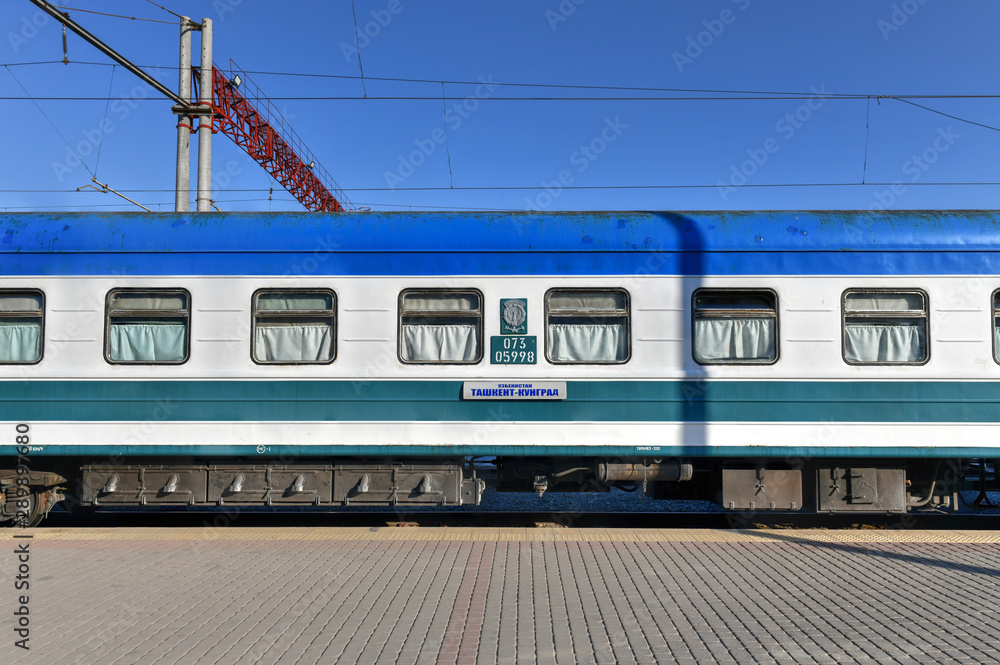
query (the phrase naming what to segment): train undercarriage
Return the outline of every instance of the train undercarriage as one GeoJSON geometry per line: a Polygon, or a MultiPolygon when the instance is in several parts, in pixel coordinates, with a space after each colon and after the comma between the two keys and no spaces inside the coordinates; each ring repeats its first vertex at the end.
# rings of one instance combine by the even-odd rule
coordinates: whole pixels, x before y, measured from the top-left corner
{"type": "Polygon", "coordinates": [[[640,491],[655,499],[714,501],[726,510],[740,513],[895,514],[923,511],[947,512],[958,509],[960,490],[979,489],[981,500],[988,490],[1000,490],[999,460],[764,460],[721,461],[702,459],[517,458],[392,459],[360,459],[296,461],[139,459],[117,465],[81,459],[53,461],[51,470],[0,469],[0,524],[34,526],[57,504],[112,510],[127,510],[139,507],[307,507],[320,508],[388,506],[419,507],[478,505],[486,488],[502,492],[532,492],[541,497],[550,492],[640,491]]]}
{"type": "MultiPolygon", "coordinates": [[[[612,487],[632,491],[640,490],[656,499],[713,501],[729,511],[750,512],[863,513],[898,514],[924,509],[955,510],[958,505],[957,491],[968,488],[967,477],[973,462],[958,460],[858,460],[818,459],[775,462],[766,460],[721,461],[709,460],[536,460],[519,458],[499,460],[497,488],[501,491],[535,491],[541,495],[546,491],[606,491],[612,487]]],[[[976,464],[990,472],[981,477],[985,487],[999,489],[996,461],[976,460],[976,464]]]]}

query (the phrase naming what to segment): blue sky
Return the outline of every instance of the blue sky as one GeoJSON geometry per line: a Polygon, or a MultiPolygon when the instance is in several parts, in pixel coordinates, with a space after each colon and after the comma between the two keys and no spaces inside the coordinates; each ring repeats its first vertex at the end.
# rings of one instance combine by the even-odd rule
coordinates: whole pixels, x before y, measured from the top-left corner
{"type": "MultiPolygon", "coordinates": [[[[244,0],[157,0],[175,13],[214,20],[215,63],[228,69],[230,58],[248,71],[358,77],[354,11],[360,32],[360,57],[366,79],[252,75],[355,206],[389,210],[466,208],[559,210],[838,209],[998,208],[1000,186],[945,186],[932,183],[1000,182],[1000,132],[877,95],[963,96],[959,98],[909,98],[912,103],[983,125],[1000,127],[1000,101],[978,96],[998,93],[1000,3],[989,0],[844,0],[824,2],[769,0],[646,1],[552,0],[469,3],[446,0],[354,0],[323,2],[244,0]],[[677,92],[484,85],[476,81],[671,89],[677,92]],[[621,97],[736,97],[740,99],[633,100],[621,97]],[[593,101],[541,101],[538,97],[618,97],[593,101]],[[371,77],[425,79],[431,83],[380,81],[371,77]],[[786,184],[834,184],[838,186],[767,187],[786,184]],[[477,187],[526,187],[518,190],[464,189],[477,187]],[[385,100],[371,98],[401,96],[431,99],[385,100]],[[780,93],[750,95],[693,91],[780,93]],[[319,96],[354,99],[304,100],[319,96]]],[[[26,0],[8,0],[1,5],[0,97],[105,97],[114,101],[0,100],[8,127],[0,190],[0,210],[139,210],[111,194],[75,190],[96,178],[154,210],[172,211],[176,126],[167,101],[120,67],[80,64],[111,61],[73,34],[68,34],[69,65],[62,65],[61,27],[26,0]]],[[[214,201],[221,210],[302,210],[301,206],[223,134],[213,140],[214,201]]],[[[70,11],[72,17],[127,57],[176,89],[178,26],[70,11]]],[[[64,0],[69,7],[168,21],[175,17],[144,0],[64,0]]]]}

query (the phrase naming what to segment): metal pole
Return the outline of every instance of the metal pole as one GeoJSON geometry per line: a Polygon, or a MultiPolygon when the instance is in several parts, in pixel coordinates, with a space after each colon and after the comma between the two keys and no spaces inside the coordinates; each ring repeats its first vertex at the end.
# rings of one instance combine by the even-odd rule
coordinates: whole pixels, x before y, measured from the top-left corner
{"type": "MultiPolygon", "coordinates": [[[[198,175],[197,212],[211,212],[211,142],[213,118],[210,112],[199,116],[198,175]]],[[[202,28],[200,70],[200,102],[204,110],[210,107],[213,96],[212,30],[212,20],[205,18],[202,22],[202,28]]]]}
{"type": "Polygon", "coordinates": [[[116,62],[124,67],[170,99],[179,104],[186,104],[188,100],[183,100],[175,93],[151,76],[130,62],[79,25],[52,5],[42,0],[29,0],[34,4],[53,17],[60,23],[68,27],[90,44],[94,46],[116,62]]]}
{"type": "MultiPolygon", "coordinates": [[[[190,140],[193,117],[180,111],[177,116],[178,120],[177,133],[177,150],[175,212],[188,212],[190,205],[190,140]]],[[[181,19],[178,95],[186,101],[191,99],[191,32],[194,25],[187,16],[181,19]]]]}

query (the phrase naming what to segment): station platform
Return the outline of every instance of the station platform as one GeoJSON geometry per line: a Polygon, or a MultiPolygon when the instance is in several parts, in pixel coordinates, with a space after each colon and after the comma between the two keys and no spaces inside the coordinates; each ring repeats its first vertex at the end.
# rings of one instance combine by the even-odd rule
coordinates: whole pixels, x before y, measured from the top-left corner
{"type": "Polygon", "coordinates": [[[857,664],[996,663],[1000,652],[1000,531],[766,530],[361,527],[205,528],[47,528],[1,531],[0,590],[0,663],[121,665],[395,663],[444,664],[710,663],[857,664]],[[28,595],[30,650],[15,647],[20,594],[28,595]],[[30,591],[15,591],[20,551],[28,550],[30,591]]]}

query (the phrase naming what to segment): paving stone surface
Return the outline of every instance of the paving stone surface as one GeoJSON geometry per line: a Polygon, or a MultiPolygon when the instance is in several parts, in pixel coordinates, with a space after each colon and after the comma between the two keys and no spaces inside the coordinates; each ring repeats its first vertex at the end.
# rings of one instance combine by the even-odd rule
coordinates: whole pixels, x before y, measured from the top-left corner
{"type": "Polygon", "coordinates": [[[356,528],[232,529],[41,529],[0,535],[5,553],[0,559],[0,663],[105,665],[398,663],[447,664],[706,663],[862,665],[1000,662],[1000,532],[855,532],[644,530],[356,528]],[[28,595],[30,651],[15,647],[20,595],[28,595]],[[30,590],[14,590],[21,563],[14,551],[28,544],[30,590]]]}

